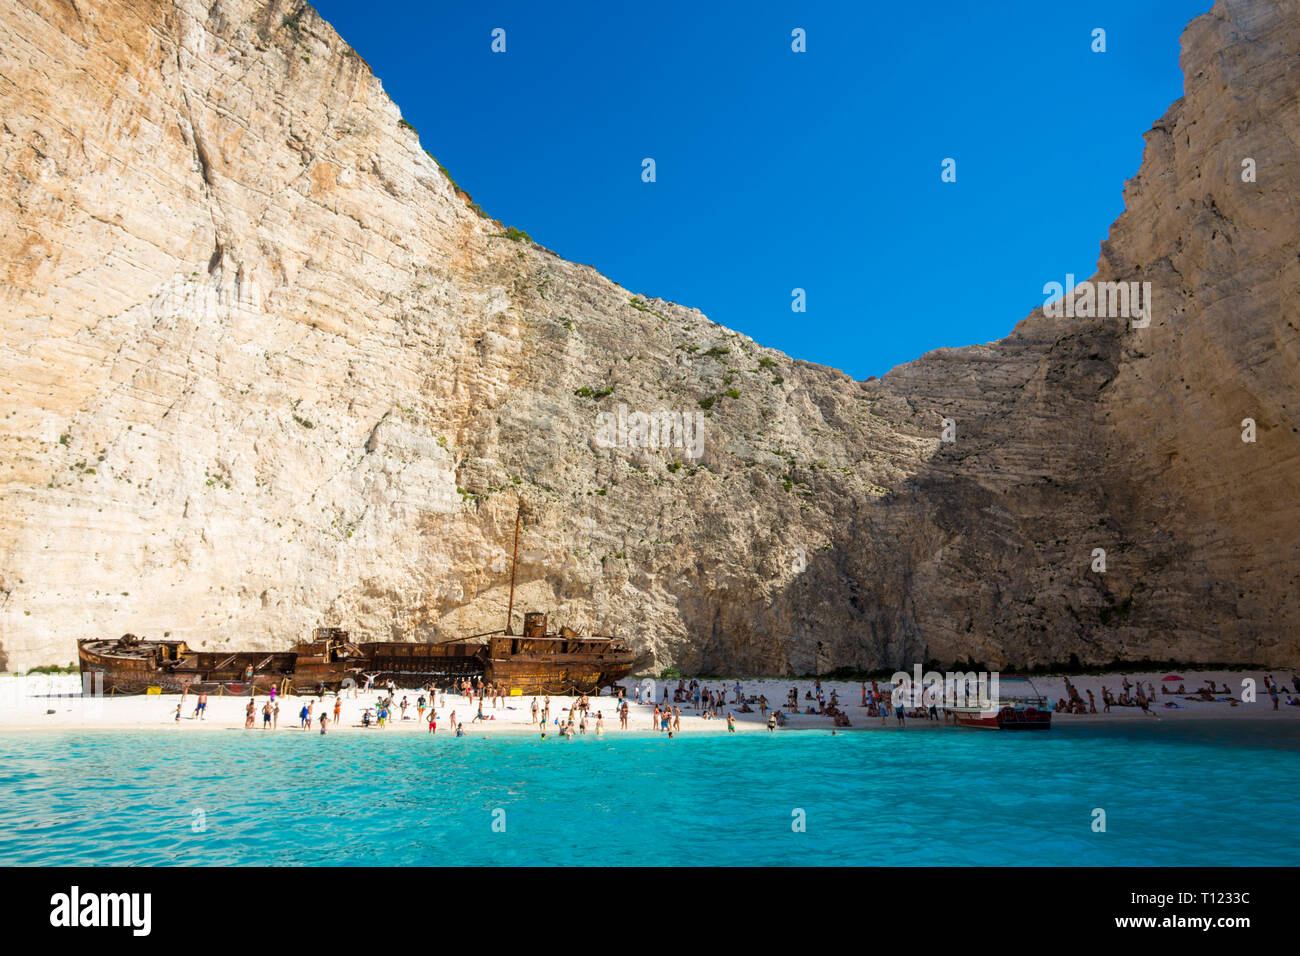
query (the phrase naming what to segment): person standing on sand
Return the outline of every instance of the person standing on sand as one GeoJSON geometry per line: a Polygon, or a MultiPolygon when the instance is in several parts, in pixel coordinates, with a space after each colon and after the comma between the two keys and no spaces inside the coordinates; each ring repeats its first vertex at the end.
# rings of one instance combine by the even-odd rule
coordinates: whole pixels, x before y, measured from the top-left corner
{"type": "Polygon", "coordinates": [[[681,729],[680,720],[680,711],[678,707],[674,706],[672,709],[673,719],[673,730],[680,733],[681,729]]]}
{"type": "Polygon", "coordinates": [[[601,711],[597,711],[596,715],[595,732],[597,736],[602,736],[604,732],[603,716],[601,711]]]}
{"type": "Polygon", "coordinates": [[[658,705],[656,704],[653,711],[652,720],[653,729],[657,731],[660,729],[660,710],[658,705]]]}
{"type": "MultiPolygon", "coordinates": [[[[729,711],[727,717],[727,729],[728,733],[735,733],[735,719],[734,712],[729,711]]],[[[774,729],[775,720],[772,718],[768,720],[769,730],[774,729]]]]}
{"type": "Polygon", "coordinates": [[[205,719],[205,715],[207,703],[207,694],[202,692],[198,696],[195,712],[195,716],[202,720],[205,719]]]}
{"type": "Polygon", "coordinates": [[[1277,685],[1273,682],[1268,690],[1271,697],[1273,705],[1273,710],[1279,710],[1279,695],[1277,685]]]}
{"type": "Polygon", "coordinates": [[[431,707],[428,720],[428,733],[432,734],[436,732],[436,713],[431,707]]]}
{"type": "Polygon", "coordinates": [[[619,710],[620,728],[624,730],[628,729],[629,709],[628,701],[624,700],[619,710]]]}
{"type": "Polygon", "coordinates": [[[262,727],[263,730],[270,729],[270,726],[272,718],[272,704],[270,700],[262,707],[263,722],[262,727]]]}
{"type": "Polygon", "coordinates": [[[181,718],[182,709],[183,703],[178,702],[174,718],[175,722],[179,722],[181,718]]]}
{"type": "Polygon", "coordinates": [[[278,729],[278,719],[280,711],[280,705],[278,699],[274,705],[272,712],[272,730],[278,729]]]}
{"type": "Polygon", "coordinates": [[[305,729],[308,727],[309,715],[309,708],[305,703],[300,710],[300,729],[305,729]]]}
{"type": "Polygon", "coordinates": [[[246,708],[246,718],[245,729],[253,729],[255,712],[256,710],[255,699],[250,698],[246,708]]]}
{"type": "Polygon", "coordinates": [[[539,708],[536,696],[532,699],[530,724],[536,724],[538,720],[539,708]]]}
{"type": "Polygon", "coordinates": [[[1093,690],[1089,689],[1086,691],[1089,701],[1089,714],[1096,714],[1097,712],[1095,705],[1095,699],[1093,690]]]}
{"type": "MultiPolygon", "coordinates": [[[[777,721],[775,711],[767,718],[767,728],[769,732],[775,732],[777,721]]],[[[734,715],[729,712],[728,719],[729,729],[734,728],[734,715]]]]}
{"type": "Polygon", "coordinates": [[[1143,712],[1149,715],[1155,716],[1149,709],[1150,702],[1140,682],[1136,685],[1137,695],[1137,702],[1143,712]]]}
{"type": "Polygon", "coordinates": [[[325,735],[327,731],[327,726],[329,722],[328,715],[324,712],[322,712],[319,719],[320,731],[320,735],[325,735]]]}

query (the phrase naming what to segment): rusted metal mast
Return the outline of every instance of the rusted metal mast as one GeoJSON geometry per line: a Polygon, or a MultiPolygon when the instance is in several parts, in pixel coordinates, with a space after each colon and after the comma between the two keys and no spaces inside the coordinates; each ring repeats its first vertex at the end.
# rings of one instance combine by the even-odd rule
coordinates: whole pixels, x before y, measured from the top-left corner
{"type": "Polygon", "coordinates": [[[520,501],[517,510],[511,571],[511,581],[505,634],[513,636],[512,625],[512,617],[516,575],[518,548],[522,511],[522,501],[520,501]]]}

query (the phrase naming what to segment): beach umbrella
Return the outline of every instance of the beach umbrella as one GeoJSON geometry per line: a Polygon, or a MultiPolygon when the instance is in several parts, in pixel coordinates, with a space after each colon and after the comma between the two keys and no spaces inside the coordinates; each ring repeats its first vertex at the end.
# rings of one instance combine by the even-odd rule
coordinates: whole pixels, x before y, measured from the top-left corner
{"type": "Polygon", "coordinates": [[[1178,675],[1171,674],[1163,678],[1161,682],[1181,681],[1185,679],[1178,675]]]}

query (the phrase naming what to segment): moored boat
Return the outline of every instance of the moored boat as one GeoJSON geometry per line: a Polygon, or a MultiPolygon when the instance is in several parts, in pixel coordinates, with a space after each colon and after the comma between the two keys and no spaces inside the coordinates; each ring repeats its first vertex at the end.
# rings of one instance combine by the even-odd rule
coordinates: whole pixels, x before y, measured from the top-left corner
{"type": "Polygon", "coordinates": [[[1002,730],[1050,730],[1052,710],[1046,697],[1041,696],[1028,677],[1017,675],[998,675],[996,700],[988,700],[983,707],[978,703],[961,705],[950,708],[960,726],[1002,730]]]}

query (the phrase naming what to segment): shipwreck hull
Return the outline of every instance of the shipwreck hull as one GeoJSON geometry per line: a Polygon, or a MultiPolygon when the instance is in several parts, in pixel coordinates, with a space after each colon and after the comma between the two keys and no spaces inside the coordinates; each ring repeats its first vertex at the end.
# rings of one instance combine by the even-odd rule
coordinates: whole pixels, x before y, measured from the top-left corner
{"type": "MultiPolygon", "coordinates": [[[[163,693],[196,693],[240,695],[269,694],[273,688],[280,693],[315,693],[324,685],[326,689],[338,689],[347,677],[359,675],[360,670],[347,654],[328,644],[318,654],[297,652],[193,652],[182,641],[144,641],[129,635],[119,640],[83,640],[78,642],[79,663],[84,682],[89,675],[91,687],[102,687],[103,694],[145,694],[155,689],[163,693]]],[[[318,645],[298,645],[313,652],[318,645]]]]}
{"type": "Polygon", "coordinates": [[[488,682],[505,685],[511,692],[518,690],[519,694],[530,695],[543,694],[564,695],[593,694],[617,680],[606,678],[606,668],[581,660],[563,661],[552,659],[534,661],[517,659],[488,661],[488,682]]]}
{"type": "Polygon", "coordinates": [[[333,628],[317,628],[314,641],[298,643],[292,651],[193,651],[181,641],[147,641],[128,634],[117,640],[84,640],[77,642],[83,678],[87,675],[108,694],[142,694],[156,688],[166,693],[261,695],[272,691],[310,695],[364,681],[368,675],[381,684],[391,680],[407,689],[430,684],[445,687],[466,680],[495,683],[516,694],[592,694],[629,674],[634,656],[621,642],[605,637],[583,637],[564,627],[556,634],[546,634],[545,615],[535,612],[526,615],[524,636],[497,632],[484,643],[348,642],[347,632],[333,628]]]}
{"type": "Polygon", "coordinates": [[[173,674],[162,668],[169,663],[174,664],[188,650],[183,642],[142,642],[124,646],[122,641],[78,641],[79,664],[84,686],[101,689],[103,694],[143,694],[153,687],[179,692],[183,687],[183,682],[173,683],[173,674]]]}
{"type": "Polygon", "coordinates": [[[426,684],[445,685],[453,681],[482,678],[485,673],[482,645],[436,644],[409,642],[373,642],[360,645],[364,661],[362,669],[367,676],[372,675],[378,684],[391,680],[404,687],[419,686],[426,684]]]}
{"type": "Polygon", "coordinates": [[[617,682],[630,672],[634,658],[632,653],[608,640],[546,635],[530,620],[524,637],[505,636],[492,638],[487,645],[487,680],[523,694],[592,694],[617,682]]]}

